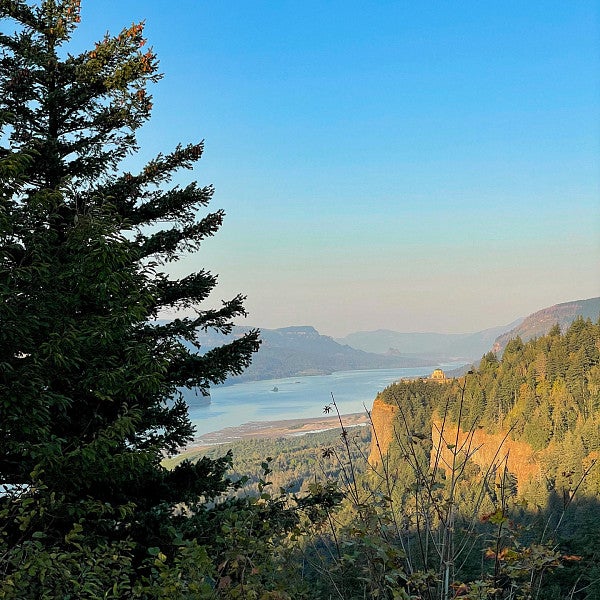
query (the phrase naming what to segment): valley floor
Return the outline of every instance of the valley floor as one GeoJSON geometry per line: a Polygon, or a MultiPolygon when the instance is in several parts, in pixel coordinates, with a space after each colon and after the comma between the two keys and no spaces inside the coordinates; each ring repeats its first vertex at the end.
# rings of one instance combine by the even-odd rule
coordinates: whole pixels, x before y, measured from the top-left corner
{"type": "MultiPolygon", "coordinates": [[[[229,427],[213,432],[205,434],[195,440],[182,450],[182,454],[193,452],[216,445],[249,439],[266,438],[292,437],[334,429],[340,427],[337,415],[321,417],[257,422],[250,422],[234,427],[229,427]]],[[[367,415],[363,413],[355,413],[342,416],[344,427],[366,426],[369,422],[367,415]]]]}

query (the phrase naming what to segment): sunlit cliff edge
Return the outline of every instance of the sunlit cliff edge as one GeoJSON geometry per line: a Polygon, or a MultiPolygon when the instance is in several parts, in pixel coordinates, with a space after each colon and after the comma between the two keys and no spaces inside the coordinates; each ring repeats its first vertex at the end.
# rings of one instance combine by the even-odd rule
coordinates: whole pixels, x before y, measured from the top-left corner
{"type": "MultiPolygon", "coordinates": [[[[467,456],[469,461],[481,469],[482,475],[495,466],[499,473],[506,468],[516,479],[519,494],[523,493],[529,482],[543,480],[543,466],[553,449],[552,446],[538,452],[528,443],[512,439],[508,431],[488,432],[480,427],[466,431],[436,416],[432,421],[431,432],[432,448],[430,458],[431,466],[436,465],[449,475],[453,467],[461,464],[467,456]]],[[[398,407],[387,403],[379,398],[375,398],[371,413],[372,431],[371,446],[368,461],[371,466],[376,467],[381,464],[382,457],[386,456],[395,437],[404,437],[404,432],[397,418],[399,414],[398,407]]],[[[592,452],[583,460],[585,468],[600,458],[600,453],[592,452]]]]}
{"type": "MultiPolygon", "coordinates": [[[[489,433],[479,427],[469,431],[460,430],[455,424],[445,423],[437,416],[432,422],[431,437],[432,442],[431,465],[437,462],[438,466],[448,474],[452,469],[453,463],[462,463],[466,457],[485,473],[493,464],[506,469],[517,478],[519,489],[527,481],[540,478],[542,473],[541,466],[543,452],[537,452],[527,443],[511,439],[507,432],[489,433]]],[[[397,407],[375,398],[371,414],[373,433],[369,458],[369,462],[373,467],[381,463],[381,457],[386,455],[396,434],[395,429],[399,427],[397,419],[399,412],[397,407]]],[[[398,428],[397,433],[402,436],[402,431],[398,428]]]]}
{"type": "Polygon", "coordinates": [[[534,450],[528,443],[511,439],[508,432],[489,433],[480,427],[470,431],[461,430],[454,424],[444,424],[440,418],[435,418],[432,424],[432,438],[431,465],[435,464],[436,460],[440,468],[445,471],[447,475],[451,473],[453,462],[459,466],[466,458],[479,467],[483,473],[495,465],[500,471],[506,469],[517,478],[518,491],[521,492],[525,483],[533,479],[539,480],[542,475],[541,463],[542,453],[534,450]]]}
{"type": "Polygon", "coordinates": [[[396,417],[399,411],[397,407],[389,404],[378,397],[374,400],[371,413],[372,437],[370,452],[368,459],[369,464],[373,466],[380,464],[381,460],[387,453],[395,435],[395,427],[396,417]]]}

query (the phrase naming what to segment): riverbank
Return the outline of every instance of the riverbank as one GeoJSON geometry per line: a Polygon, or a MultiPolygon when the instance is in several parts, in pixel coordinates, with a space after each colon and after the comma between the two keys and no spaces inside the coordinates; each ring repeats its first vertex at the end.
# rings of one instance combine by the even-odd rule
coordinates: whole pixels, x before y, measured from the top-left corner
{"type": "MultiPolygon", "coordinates": [[[[281,420],[258,422],[250,422],[234,427],[227,427],[214,432],[203,434],[181,450],[181,454],[191,453],[217,445],[231,443],[246,439],[292,437],[339,428],[340,424],[337,416],[327,415],[322,417],[281,420]]],[[[354,413],[341,416],[344,427],[366,426],[369,422],[366,413],[354,413]]]]}

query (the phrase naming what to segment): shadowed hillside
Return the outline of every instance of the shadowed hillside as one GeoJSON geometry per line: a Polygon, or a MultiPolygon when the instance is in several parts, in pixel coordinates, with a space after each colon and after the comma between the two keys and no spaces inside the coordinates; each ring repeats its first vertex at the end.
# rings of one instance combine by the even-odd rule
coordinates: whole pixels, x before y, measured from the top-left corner
{"type": "MultiPolygon", "coordinates": [[[[412,356],[396,355],[384,355],[362,351],[336,342],[332,337],[320,335],[312,326],[295,326],[277,329],[261,329],[262,344],[258,352],[254,354],[251,366],[240,376],[229,378],[226,384],[248,381],[308,375],[329,374],[336,371],[424,366],[435,366],[435,361],[412,356]]],[[[202,350],[206,351],[223,343],[224,336],[213,332],[199,332],[198,339],[202,350]]],[[[235,327],[232,333],[232,337],[242,336],[249,328],[235,327]]]]}

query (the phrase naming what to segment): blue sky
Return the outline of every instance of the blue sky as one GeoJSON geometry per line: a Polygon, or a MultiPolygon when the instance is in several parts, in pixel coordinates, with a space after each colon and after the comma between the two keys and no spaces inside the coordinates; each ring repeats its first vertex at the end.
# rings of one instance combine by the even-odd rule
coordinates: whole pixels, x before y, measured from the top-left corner
{"type": "Polygon", "coordinates": [[[181,142],[205,140],[205,156],[193,173],[183,173],[182,183],[193,177],[216,188],[212,207],[226,209],[224,228],[198,252],[172,267],[175,276],[203,267],[220,274],[214,301],[242,292],[248,295],[249,324],[270,327],[309,323],[330,336],[379,327],[407,331],[467,332],[506,323],[550,304],[600,295],[600,9],[597,2],[275,2],[84,0],[76,47],[86,48],[104,33],[146,19],[146,34],[159,57],[165,77],[154,89],[154,116],[140,133],[140,162],[181,142]]]}

